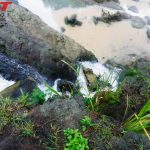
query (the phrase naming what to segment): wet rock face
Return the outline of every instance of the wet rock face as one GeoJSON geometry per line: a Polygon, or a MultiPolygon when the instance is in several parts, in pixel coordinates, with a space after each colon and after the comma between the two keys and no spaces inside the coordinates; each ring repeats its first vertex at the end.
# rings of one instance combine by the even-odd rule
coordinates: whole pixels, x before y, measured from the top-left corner
{"type": "Polygon", "coordinates": [[[12,4],[4,14],[1,12],[1,19],[5,20],[5,24],[2,24],[0,28],[0,53],[15,59],[22,63],[25,63],[34,67],[42,74],[45,74],[49,78],[56,78],[61,77],[65,79],[66,78],[73,81],[75,77],[71,70],[69,72],[69,67],[65,66],[60,60],[65,60],[68,62],[74,63],[79,58],[84,56],[91,59],[95,59],[95,57],[92,53],[88,51],[78,44],[69,38],[55,31],[49,27],[44,23],[35,15],[30,12],[26,9],[18,5],[12,4]]]}
{"type": "Polygon", "coordinates": [[[96,75],[94,74],[92,70],[87,68],[83,68],[84,73],[88,83],[88,87],[91,92],[92,90],[92,92],[96,90],[97,86],[97,81],[98,83],[96,75]]]}
{"type": "Polygon", "coordinates": [[[140,29],[144,28],[146,24],[144,20],[141,18],[136,16],[132,16],[131,21],[132,28],[133,27],[139,29],[140,29]]]}

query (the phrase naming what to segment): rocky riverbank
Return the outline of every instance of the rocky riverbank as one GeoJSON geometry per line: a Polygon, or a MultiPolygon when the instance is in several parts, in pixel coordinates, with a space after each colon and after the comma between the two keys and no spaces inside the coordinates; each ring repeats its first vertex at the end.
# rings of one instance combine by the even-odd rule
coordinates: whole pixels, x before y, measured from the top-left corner
{"type": "MultiPolygon", "coordinates": [[[[114,53],[117,54],[113,50],[105,61],[105,65],[98,62],[99,58],[105,57],[99,48],[99,55],[89,47],[84,48],[78,40],[79,44],[67,36],[69,28],[65,27],[65,35],[54,30],[47,25],[37,16],[28,10],[18,5],[14,4],[5,12],[0,12],[0,73],[6,80],[13,80],[7,88],[0,91],[0,149],[3,150],[63,150],[120,150],[150,150],[149,124],[150,98],[150,63],[147,58],[150,56],[147,50],[141,50],[137,49],[126,55],[123,54],[116,57],[108,57],[114,53]],[[141,52],[145,54],[140,56],[141,52]],[[132,56],[127,58],[127,55],[132,56]]],[[[107,23],[116,23],[116,20],[128,26],[131,32],[137,35],[146,35],[145,25],[149,22],[145,23],[138,18],[129,15],[129,18],[132,23],[129,27],[129,24],[121,21],[125,16],[128,17],[124,12],[112,14],[107,13],[97,19],[97,25],[92,24],[92,30],[99,25],[107,29],[102,28],[101,31],[110,33],[114,36],[119,28],[113,24],[111,29],[106,27],[107,23]],[[136,29],[131,26],[139,27],[143,29],[136,29]]],[[[78,37],[77,29],[81,34],[86,27],[84,20],[82,26],[78,27],[71,27],[78,37]]],[[[122,47],[124,51],[135,48],[129,41],[128,47],[122,47]]],[[[147,47],[148,43],[142,41],[142,44],[147,47]]],[[[90,34],[90,30],[85,34],[87,38],[90,34]]],[[[100,40],[95,41],[95,48],[100,40]]],[[[110,52],[108,48],[106,55],[110,52]]],[[[78,16],[73,19],[80,19],[78,16]]],[[[100,39],[103,41],[104,36],[100,39]]],[[[118,39],[121,38],[121,33],[118,39]]],[[[123,33],[129,31],[125,30],[123,33]]],[[[86,2],[92,2],[87,0],[86,2]]]]}

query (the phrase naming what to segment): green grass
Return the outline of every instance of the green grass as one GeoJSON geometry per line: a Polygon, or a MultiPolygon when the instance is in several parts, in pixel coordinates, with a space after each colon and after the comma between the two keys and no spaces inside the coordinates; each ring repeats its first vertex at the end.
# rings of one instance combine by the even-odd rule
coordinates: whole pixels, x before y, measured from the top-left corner
{"type": "Polygon", "coordinates": [[[81,120],[80,121],[82,125],[82,130],[85,131],[86,131],[88,127],[93,127],[97,125],[94,123],[92,123],[92,121],[90,117],[88,116],[83,116],[85,117],[81,120]]]}
{"type": "Polygon", "coordinates": [[[0,133],[3,133],[4,129],[4,127],[9,126],[11,126],[17,130],[15,131],[19,131],[21,135],[26,136],[33,136],[34,133],[33,128],[33,124],[30,120],[26,120],[26,116],[25,114],[21,112],[21,110],[23,107],[22,103],[20,103],[17,101],[12,100],[9,98],[1,98],[0,101],[0,133]]]}
{"type": "Polygon", "coordinates": [[[66,137],[66,144],[64,150],[89,150],[88,141],[87,139],[82,136],[81,132],[77,129],[66,129],[68,130],[64,130],[64,134],[66,137]]]}
{"type": "Polygon", "coordinates": [[[28,137],[34,137],[35,136],[34,125],[31,121],[25,121],[25,122],[21,124],[19,128],[21,136],[28,137]]]}
{"type": "Polygon", "coordinates": [[[125,121],[123,126],[124,126],[125,131],[131,131],[138,132],[142,132],[146,129],[149,129],[150,127],[150,100],[148,100],[146,104],[143,107],[137,115],[136,113],[134,114],[125,121]]]}
{"type": "Polygon", "coordinates": [[[14,110],[12,101],[8,98],[1,98],[0,101],[0,132],[2,132],[3,128],[8,124],[12,122],[13,112],[14,110]]]}

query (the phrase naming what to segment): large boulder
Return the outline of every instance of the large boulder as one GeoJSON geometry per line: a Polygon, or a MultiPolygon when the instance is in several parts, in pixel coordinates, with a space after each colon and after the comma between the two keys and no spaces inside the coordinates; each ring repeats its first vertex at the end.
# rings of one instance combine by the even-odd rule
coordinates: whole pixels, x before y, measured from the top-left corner
{"type": "Polygon", "coordinates": [[[34,109],[32,111],[29,116],[34,120],[35,124],[41,124],[42,126],[43,121],[45,122],[52,121],[61,128],[63,129],[72,128],[79,128],[80,126],[80,120],[87,114],[85,104],[84,106],[83,98],[81,97],[76,96],[75,98],[61,99],[55,99],[54,101],[50,102],[50,101],[40,106],[38,106],[34,109]]]}
{"type": "Polygon", "coordinates": [[[76,42],[54,30],[42,22],[40,18],[21,6],[13,4],[4,12],[0,12],[0,52],[7,56],[11,57],[19,61],[19,62],[28,64],[36,68],[43,74],[50,78],[55,78],[60,77],[64,78],[66,76],[71,79],[74,77],[69,74],[71,74],[65,64],[62,63],[61,60],[65,60],[70,63],[74,63],[78,59],[87,59],[89,60],[96,59],[94,55],[83,47],[76,43],[76,42]]]}

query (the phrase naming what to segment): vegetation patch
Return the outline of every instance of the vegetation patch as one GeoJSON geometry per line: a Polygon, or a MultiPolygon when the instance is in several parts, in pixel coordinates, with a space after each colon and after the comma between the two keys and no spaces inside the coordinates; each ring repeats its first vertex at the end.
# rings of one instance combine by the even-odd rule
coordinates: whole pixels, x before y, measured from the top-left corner
{"type": "Polygon", "coordinates": [[[82,136],[81,132],[77,129],[66,129],[68,130],[64,130],[64,134],[66,137],[66,144],[64,149],[67,150],[89,150],[88,141],[87,139],[82,136]]]}

